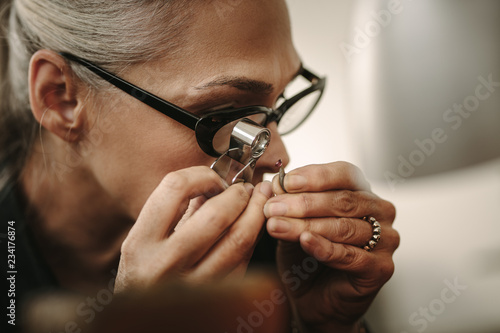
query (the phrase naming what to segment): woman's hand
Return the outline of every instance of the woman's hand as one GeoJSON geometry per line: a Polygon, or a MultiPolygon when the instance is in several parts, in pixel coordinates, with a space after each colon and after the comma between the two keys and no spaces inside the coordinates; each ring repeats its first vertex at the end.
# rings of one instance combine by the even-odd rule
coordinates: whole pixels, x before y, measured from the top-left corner
{"type": "Polygon", "coordinates": [[[195,283],[224,278],[230,275],[243,276],[264,223],[263,206],[272,194],[272,187],[269,182],[259,184],[255,188],[250,184],[238,184],[227,187],[216,173],[207,167],[194,167],[169,173],[149,197],[133,227],[122,245],[122,252],[114,292],[120,292],[127,289],[146,287],[165,279],[180,279],[195,283]],[[182,220],[182,225],[177,223],[182,220]]]}
{"type": "Polygon", "coordinates": [[[288,194],[282,190],[277,175],[273,180],[273,189],[277,195],[268,201],[264,210],[268,218],[267,229],[270,235],[280,240],[277,255],[280,274],[289,294],[296,315],[302,323],[304,330],[313,332],[351,332],[356,331],[359,319],[363,316],[379,290],[393,273],[394,267],[392,255],[399,244],[399,234],[391,227],[395,216],[395,207],[390,203],[381,199],[371,192],[369,185],[358,168],[343,161],[324,165],[312,165],[293,170],[284,177],[284,186],[288,194]],[[374,216],[381,223],[381,239],[370,253],[363,249],[373,235],[372,226],[361,218],[366,216],[374,216]]]}

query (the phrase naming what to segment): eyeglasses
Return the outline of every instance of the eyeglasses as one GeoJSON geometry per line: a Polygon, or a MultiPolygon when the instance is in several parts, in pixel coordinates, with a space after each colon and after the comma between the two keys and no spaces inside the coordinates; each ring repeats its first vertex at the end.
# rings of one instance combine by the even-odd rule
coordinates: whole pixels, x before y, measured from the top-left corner
{"type": "Polygon", "coordinates": [[[251,106],[218,110],[199,116],[148,92],[125,80],[97,66],[86,60],[62,51],[60,55],[83,66],[118,88],[149,106],[174,120],[195,131],[197,141],[202,150],[209,155],[217,157],[227,151],[234,126],[242,119],[247,118],[262,126],[266,126],[272,122],[277,122],[278,131],[281,135],[288,134],[302,124],[315,108],[323,94],[326,78],[321,78],[302,67],[295,78],[276,102],[277,108],[270,108],[263,106],[251,106]],[[289,98],[285,98],[284,94],[288,94],[289,89],[293,90],[289,98]],[[305,90],[303,84],[305,80],[306,86],[305,90]]]}

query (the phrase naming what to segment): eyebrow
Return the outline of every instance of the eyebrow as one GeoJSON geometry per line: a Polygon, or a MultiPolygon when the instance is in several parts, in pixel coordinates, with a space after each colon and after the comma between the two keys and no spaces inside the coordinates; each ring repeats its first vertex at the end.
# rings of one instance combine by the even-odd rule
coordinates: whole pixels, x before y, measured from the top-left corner
{"type": "Polygon", "coordinates": [[[198,90],[201,90],[213,87],[224,86],[228,86],[236,88],[243,91],[248,91],[257,94],[264,94],[268,95],[272,93],[274,89],[273,84],[262,81],[251,79],[244,77],[239,77],[223,76],[218,78],[200,86],[194,87],[198,90]]]}
{"type": "MultiPolygon", "coordinates": [[[[273,84],[258,80],[242,77],[222,76],[218,78],[200,86],[196,86],[195,89],[200,90],[206,89],[211,87],[222,86],[230,86],[238,89],[244,91],[248,91],[252,92],[256,94],[263,94],[268,95],[272,93],[274,89],[273,84]]],[[[301,61],[299,68],[292,78],[293,79],[299,75],[300,75],[303,70],[303,65],[301,61]]]]}

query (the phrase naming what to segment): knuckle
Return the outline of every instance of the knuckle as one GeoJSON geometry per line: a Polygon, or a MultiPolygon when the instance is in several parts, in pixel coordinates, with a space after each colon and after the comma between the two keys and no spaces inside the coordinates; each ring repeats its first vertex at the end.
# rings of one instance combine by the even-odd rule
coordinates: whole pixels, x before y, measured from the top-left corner
{"type": "Polygon", "coordinates": [[[164,177],[161,182],[161,185],[173,191],[181,191],[185,188],[187,183],[189,181],[187,176],[181,171],[177,171],[179,172],[171,172],[164,177]]]}
{"type": "Polygon", "coordinates": [[[383,200],[382,207],[384,213],[387,219],[391,222],[392,222],[395,220],[396,216],[396,209],[394,205],[390,202],[385,200],[383,200]]]}
{"type": "Polygon", "coordinates": [[[345,266],[347,270],[351,271],[360,271],[367,267],[373,266],[373,259],[367,255],[367,252],[354,246],[348,245],[343,245],[343,252],[341,258],[339,258],[340,263],[345,266]]]}
{"type": "Polygon", "coordinates": [[[373,266],[373,260],[369,255],[368,257],[367,252],[361,249],[357,248],[351,247],[351,251],[354,253],[353,256],[352,266],[353,266],[360,269],[366,267],[373,266]]]}
{"type": "Polygon", "coordinates": [[[302,231],[300,232],[315,232],[314,228],[313,227],[314,220],[311,218],[304,218],[303,220],[302,227],[302,231]]]}
{"type": "Polygon", "coordinates": [[[220,231],[224,230],[227,227],[225,219],[222,219],[218,208],[216,207],[208,205],[204,208],[203,215],[203,219],[214,226],[215,227],[220,231]]]}
{"type": "Polygon", "coordinates": [[[353,239],[356,234],[356,229],[350,219],[341,217],[343,218],[338,218],[338,223],[334,223],[334,229],[335,235],[345,241],[349,241],[349,240],[353,239]]]}
{"type": "Polygon", "coordinates": [[[340,258],[339,259],[340,263],[347,266],[351,266],[357,263],[358,261],[358,254],[356,250],[351,246],[343,245],[343,252],[340,258]]]}
{"type": "Polygon", "coordinates": [[[354,193],[351,191],[346,190],[342,191],[339,191],[333,204],[340,212],[346,216],[355,216],[352,214],[356,211],[357,205],[357,200],[354,193]]]}
{"type": "Polygon", "coordinates": [[[129,250],[132,248],[131,242],[128,238],[126,239],[125,239],[121,245],[121,256],[123,257],[127,257],[133,252],[129,250]]]}
{"type": "Polygon", "coordinates": [[[335,167],[340,171],[342,175],[346,175],[350,177],[355,176],[361,173],[361,171],[358,167],[351,163],[344,161],[337,161],[339,162],[335,162],[335,167]]]}
{"type": "Polygon", "coordinates": [[[338,168],[340,173],[342,176],[347,178],[352,185],[359,184],[365,184],[367,183],[366,178],[362,170],[357,166],[351,163],[344,161],[338,161],[340,162],[335,162],[338,168]]]}
{"type": "Polygon", "coordinates": [[[336,166],[340,169],[347,171],[358,169],[359,169],[358,167],[351,163],[346,161],[337,161],[339,162],[334,162],[336,166]]]}
{"type": "Polygon", "coordinates": [[[395,250],[399,247],[400,243],[400,235],[398,231],[396,230],[394,230],[395,234],[394,249],[395,250]]]}
{"type": "Polygon", "coordinates": [[[316,175],[318,179],[330,179],[334,177],[335,177],[335,168],[332,166],[334,165],[326,165],[326,166],[318,168],[316,171],[317,173],[316,175]]]}
{"type": "Polygon", "coordinates": [[[298,206],[300,211],[299,214],[302,216],[304,216],[312,209],[313,201],[312,201],[310,196],[306,193],[300,193],[299,195],[299,199],[300,205],[298,206]]]}
{"type": "Polygon", "coordinates": [[[241,234],[235,234],[229,236],[230,246],[230,248],[234,249],[239,253],[242,258],[247,258],[247,256],[251,255],[251,250],[254,246],[255,245],[256,237],[246,234],[245,235],[241,234]]]}
{"type": "Polygon", "coordinates": [[[384,260],[380,263],[379,270],[381,278],[385,284],[392,276],[393,275],[395,270],[395,266],[393,260],[389,259],[388,260],[384,260]]]}
{"type": "Polygon", "coordinates": [[[137,249],[141,247],[139,246],[138,245],[138,241],[137,241],[132,237],[127,237],[123,242],[121,245],[121,258],[128,258],[129,260],[134,257],[137,256],[137,249]]]}
{"type": "Polygon", "coordinates": [[[392,228],[386,232],[387,236],[386,237],[389,249],[393,252],[399,247],[400,243],[400,236],[398,231],[392,228]]]}

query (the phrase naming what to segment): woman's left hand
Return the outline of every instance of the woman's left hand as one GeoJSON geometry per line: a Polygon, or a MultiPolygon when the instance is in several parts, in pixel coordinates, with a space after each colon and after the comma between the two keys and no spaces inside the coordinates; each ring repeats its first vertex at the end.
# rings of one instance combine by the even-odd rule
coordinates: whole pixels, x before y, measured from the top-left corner
{"type": "Polygon", "coordinates": [[[306,166],[292,171],[285,176],[284,186],[288,193],[283,192],[277,175],[273,181],[273,188],[276,195],[268,201],[264,209],[265,214],[268,219],[267,229],[271,236],[280,240],[277,255],[279,272],[290,298],[294,311],[305,331],[324,332],[357,332],[360,319],[367,310],[379,290],[392,275],[394,270],[392,256],[399,244],[399,234],[391,227],[395,216],[395,209],[393,205],[372,193],[369,185],[358,168],[346,162],[337,162],[332,164],[306,166]],[[374,217],[381,225],[381,239],[370,253],[363,249],[373,235],[372,225],[362,219],[366,216],[374,217]]]}

